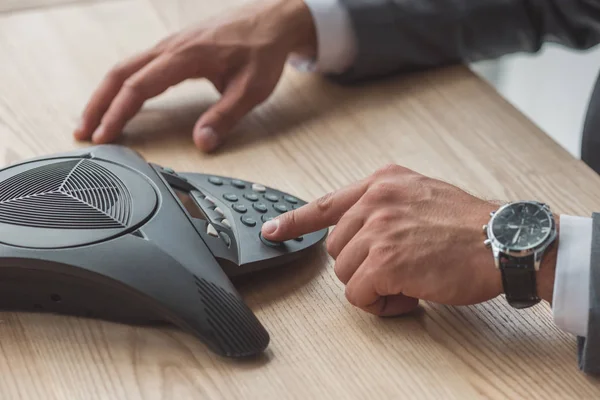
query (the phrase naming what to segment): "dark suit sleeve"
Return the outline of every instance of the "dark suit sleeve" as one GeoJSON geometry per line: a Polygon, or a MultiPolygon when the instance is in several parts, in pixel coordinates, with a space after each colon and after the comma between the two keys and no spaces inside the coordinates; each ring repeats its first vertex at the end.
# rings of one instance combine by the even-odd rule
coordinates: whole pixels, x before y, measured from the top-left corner
{"type": "Polygon", "coordinates": [[[576,49],[588,49],[600,42],[600,0],[339,0],[348,11],[357,40],[358,54],[354,64],[343,74],[331,77],[340,81],[351,81],[405,71],[424,69],[443,65],[489,59],[516,52],[537,52],[544,42],[554,42],[576,49]]]}
{"type": "Polygon", "coordinates": [[[590,307],[588,313],[588,326],[586,338],[578,337],[578,359],[580,368],[585,372],[591,374],[600,374],[600,214],[596,213],[593,216],[592,245],[590,276],[590,307]]]}

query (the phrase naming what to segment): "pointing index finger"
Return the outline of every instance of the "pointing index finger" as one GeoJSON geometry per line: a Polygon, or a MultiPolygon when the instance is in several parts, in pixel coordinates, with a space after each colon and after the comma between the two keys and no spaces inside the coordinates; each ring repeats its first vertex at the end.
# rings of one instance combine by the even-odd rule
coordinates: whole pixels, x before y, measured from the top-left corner
{"type": "Polygon", "coordinates": [[[331,192],[314,201],[309,203],[304,206],[292,211],[286,213],[272,220],[265,223],[262,228],[262,233],[266,239],[276,241],[283,241],[292,239],[305,234],[323,229],[336,224],[339,220],[363,195],[366,191],[367,185],[365,181],[361,181],[337,191],[331,192]]]}

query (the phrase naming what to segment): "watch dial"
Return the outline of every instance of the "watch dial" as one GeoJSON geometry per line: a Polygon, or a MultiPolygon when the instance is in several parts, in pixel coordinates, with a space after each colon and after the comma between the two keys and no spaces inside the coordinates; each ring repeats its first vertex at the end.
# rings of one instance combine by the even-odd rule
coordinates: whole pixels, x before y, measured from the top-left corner
{"type": "Polygon", "coordinates": [[[505,208],[497,213],[494,217],[492,224],[492,231],[495,238],[501,245],[514,250],[525,250],[535,247],[544,242],[546,238],[550,235],[552,223],[550,214],[539,205],[532,203],[516,203],[505,208]]]}

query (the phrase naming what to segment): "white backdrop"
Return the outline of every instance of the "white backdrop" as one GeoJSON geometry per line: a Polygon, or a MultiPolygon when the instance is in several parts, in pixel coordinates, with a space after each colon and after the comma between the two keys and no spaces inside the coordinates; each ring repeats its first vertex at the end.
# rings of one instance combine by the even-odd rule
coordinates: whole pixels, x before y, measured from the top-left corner
{"type": "Polygon", "coordinates": [[[494,62],[475,63],[472,68],[492,83],[501,94],[573,155],[579,158],[582,127],[589,98],[600,67],[600,47],[584,52],[576,52],[552,45],[548,45],[537,55],[511,55],[494,62]]]}

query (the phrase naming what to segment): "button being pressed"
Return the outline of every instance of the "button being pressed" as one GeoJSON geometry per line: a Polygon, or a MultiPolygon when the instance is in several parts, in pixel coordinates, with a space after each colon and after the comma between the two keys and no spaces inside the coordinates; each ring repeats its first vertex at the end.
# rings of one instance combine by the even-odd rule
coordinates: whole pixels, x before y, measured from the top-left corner
{"type": "Polygon", "coordinates": [[[259,236],[262,242],[266,245],[270,247],[274,247],[275,248],[280,247],[282,246],[282,242],[277,242],[271,241],[263,237],[261,233],[259,233],[259,236]]]}

